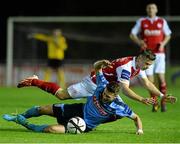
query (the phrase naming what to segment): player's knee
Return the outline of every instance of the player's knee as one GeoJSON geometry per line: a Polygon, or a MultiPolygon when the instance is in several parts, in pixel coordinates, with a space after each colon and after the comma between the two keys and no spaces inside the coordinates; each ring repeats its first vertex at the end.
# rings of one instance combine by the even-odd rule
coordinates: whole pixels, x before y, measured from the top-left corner
{"type": "Polygon", "coordinates": [[[43,132],[52,133],[54,132],[54,130],[53,126],[49,126],[43,130],[45,131],[43,132]]]}
{"type": "Polygon", "coordinates": [[[50,125],[52,126],[48,126],[48,127],[44,129],[44,132],[51,133],[65,133],[65,129],[64,126],[58,125],[50,125]]]}
{"type": "Polygon", "coordinates": [[[136,113],[135,115],[134,113],[133,120],[138,121],[136,120],[140,118],[139,117],[136,113]]]}
{"type": "Polygon", "coordinates": [[[55,95],[56,95],[57,98],[61,100],[70,99],[71,98],[68,92],[66,91],[68,90],[58,90],[55,95]]]}
{"type": "Polygon", "coordinates": [[[42,114],[53,115],[52,105],[47,105],[45,106],[40,106],[38,109],[39,114],[42,114]]]}

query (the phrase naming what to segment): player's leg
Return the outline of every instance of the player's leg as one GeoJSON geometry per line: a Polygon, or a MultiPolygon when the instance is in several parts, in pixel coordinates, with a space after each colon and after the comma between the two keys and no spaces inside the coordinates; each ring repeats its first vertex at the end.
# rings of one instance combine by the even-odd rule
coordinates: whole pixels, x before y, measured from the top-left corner
{"type": "Polygon", "coordinates": [[[44,76],[45,81],[47,81],[47,82],[51,80],[52,70],[50,67],[47,67],[45,71],[44,76]]]}
{"type": "Polygon", "coordinates": [[[45,106],[35,106],[29,109],[23,113],[21,115],[25,117],[26,118],[36,117],[44,115],[54,116],[52,105],[47,105],[45,106]]]}
{"type": "Polygon", "coordinates": [[[66,131],[65,126],[63,125],[57,124],[55,125],[50,125],[43,130],[44,132],[51,133],[65,133],[66,131]]]}
{"type": "Polygon", "coordinates": [[[77,98],[81,98],[85,97],[92,96],[97,86],[92,82],[89,76],[88,76],[84,78],[83,79],[81,82],[74,84],[70,86],[66,89],[58,89],[55,94],[56,97],[60,99],[65,99],[72,98],[76,99],[77,98]]]}
{"type": "MultiPolygon", "coordinates": [[[[165,74],[161,73],[161,75],[159,72],[158,76],[159,84],[159,88],[161,92],[165,95],[166,95],[167,89],[167,87],[165,78],[165,74]]],[[[164,112],[167,110],[166,105],[166,104],[165,100],[161,100],[161,111],[164,112]]]]}
{"type": "Polygon", "coordinates": [[[63,88],[65,88],[66,87],[65,80],[64,72],[63,67],[59,67],[61,68],[58,68],[56,72],[57,72],[58,82],[61,86],[63,88]]]}
{"type": "Polygon", "coordinates": [[[62,125],[57,125],[59,124],[53,125],[38,125],[29,123],[26,118],[21,115],[18,115],[17,118],[17,123],[21,125],[30,130],[37,132],[42,132],[57,133],[65,133],[65,127],[62,125]]]}
{"type": "MultiPolygon", "coordinates": [[[[32,124],[28,122],[27,118],[35,117],[39,116],[44,115],[54,116],[53,106],[52,105],[49,105],[45,106],[40,106],[42,107],[36,106],[29,109],[25,112],[21,114],[15,116],[15,119],[7,120],[10,121],[12,121],[25,127],[28,129],[29,129],[36,132],[43,132],[60,133],[65,133],[65,127],[62,125],[50,125],[52,126],[46,125],[38,125],[32,124]]],[[[6,121],[7,119],[6,119],[3,117],[6,121]]],[[[9,116],[10,118],[10,115],[9,116]]]]}
{"type": "MultiPolygon", "coordinates": [[[[44,115],[54,116],[52,105],[47,105],[45,106],[34,106],[31,108],[30,108],[24,112],[25,113],[19,114],[21,115],[25,118],[38,117],[44,115]]],[[[7,114],[3,115],[3,119],[7,120],[8,121],[12,121],[17,122],[17,117],[18,115],[14,115],[7,114]]]]}
{"type": "Polygon", "coordinates": [[[54,72],[54,69],[56,66],[57,65],[56,60],[52,59],[49,59],[48,57],[47,66],[45,70],[44,78],[46,82],[47,82],[51,81],[53,70],[54,72]]]}
{"type": "Polygon", "coordinates": [[[46,125],[37,125],[29,123],[27,119],[22,115],[17,115],[17,119],[16,123],[23,126],[28,129],[36,132],[46,132],[44,130],[48,127],[50,126],[46,125]]]}
{"type": "MultiPolygon", "coordinates": [[[[37,125],[29,123],[26,118],[22,115],[18,115],[17,118],[17,123],[27,128],[28,129],[29,129],[36,132],[42,132],[57,133],[65,133],[65,127],[62,125],[57,125],[59,124],[53,125],[37,125]]],[[[49,106],[45,106],[39,107],[39,114],[42,115],[49,115],[54,116],[53,109],[52,110],[52,105],[47,105],[49,106]]]]}
{"type": "Polygon", "coordinates": [[[72,98],[80,98],[85,97],[92,96],[97,86],[95,86],[97,85],[93,83],[89,76],[88,76],[84,78],[82,78],[84,79],[80,82],[72,85],[67,88],[67,91],[72,98]]]}
{"type": "Polygon", "coordinates": [[[83,117],[83,112],[84,104],[82,103],[76,103],[74,104],[54,104],[53,107],[53,112],[55,117],[56,117],[58,124],[63,125],[67,125],[67,121],[68,122],[70,118],[77,116],[81,117],[82,119],[83,117]]]}
{"type": "MultiPolygon", "coordinates": [[[[146,71],[147,76],[150,81],[154,84],[155,84],[154,72],[154,68],[155,64],[152,64],[146,71]]],[[[157,112],[157,111],[159,107],[158,101],[157,100],[157,96],[151,93],[150,92],[150,96],[156,101],[154,105],[153,104],[152,112],[157,112]]]]}
{"type": "Polygon", "coordinates": [[[3,117],[5,120],[14,122],[23,126],[27,128],[28,129],[38,132],[43,132],[46,127],[47,129],[48,125],[38,125],[30,124],[27,120],[23,115],[19,115],[13,116],[6,114],[7,115],[3,115],[3,117]]]}
{"type": "Polygon", "coordinates": [[[63,89],[58,85],[56,83],[43,81],[44,80],[39,80],[37,76],[35,75],[24,79],[18,83],[17,87],[19,88],[29,86],[35,86],[43,90],[56,96],[57,98],[63,100],[61,99],[66,99],[71,98],[66,89],[63,89]]]}
{"type": "MultiPolygon", "coordinates": [[[[167,90],[167,87],[165,77],[165,54],[157,54],[157,60],[158,62],[155,68],[155,73],[157,74],[158,78],[159,88],[161,92],[165,95],[167,90]]],[[[164,112],[166,111],[166,104],[164,99],[162,99],[161,104],[161,111],[164,112]]]]}
{"type": "Polygon", "coordinates": [[[35,86],[54,95],[59,99],[64,100],[62,99],[79,98],[90,96],[93,94],[97,86],[91,80],[89,76],[85,77],[81,82],[74,84],[70,86],[66,89],[63,89],[55,83],[51,82],[46,82],[37,78],[37,76],[32,76],[34,77],[30,77],[26,78],[20,82],[19,82],[18,86],[19,88],[29,86],[35,86]]]}

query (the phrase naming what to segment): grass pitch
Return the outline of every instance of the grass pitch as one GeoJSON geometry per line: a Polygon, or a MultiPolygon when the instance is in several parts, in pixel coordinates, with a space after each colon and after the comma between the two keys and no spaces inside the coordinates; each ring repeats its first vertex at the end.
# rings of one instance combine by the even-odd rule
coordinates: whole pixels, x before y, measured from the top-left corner
{"type": "MultiPolygon", "coordinates": [[[[72,103],[85,102],[85,100],[69,100],[61,101],[49,94],[37,88],[23,88],[19,89],[15,88],[0,88],[0,112],[1,116],[0,121],[0,142],[3,143],[180,143],[180,91],[178,86],[179,84],[174,85],[176,86],[169,86],[168,92],[173,94],[178,97],[179,101],[174,105],[168,104],[168,108],[167,112],[163,113],[159,111],[155,113],[151,113],[151,106],[147,106],[138,102],[136,102],[122,95],[123,100],[141,117],[143,123],[144,135],[139,136],[135,134],[135,127],[133,121],[126,118],[124,118],[115,122],[100,125],[93,131],[89,133],[76,135],[70,134],[58,134],[38,133],[28,130],[23,127],[12,122],[8,122],[2,119],[2,115],[6,113],[19,113],[23,112],[27,109],[35,105],[44,105],[56,103],[72,103]]],[[[41,116],[43,117],[29,119],[32,123],[39,124],[56,124],[56,119],[46,116],[41,116]]],[[[148,96],[148,92],[140,88],[135,88],[135,91],[144,96],[148,96]]]]}

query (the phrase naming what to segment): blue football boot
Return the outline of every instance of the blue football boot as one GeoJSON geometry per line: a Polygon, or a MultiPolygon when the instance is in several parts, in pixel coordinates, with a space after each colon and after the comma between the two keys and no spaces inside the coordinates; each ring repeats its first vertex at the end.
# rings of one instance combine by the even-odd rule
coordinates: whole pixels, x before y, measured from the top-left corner
{"type": "Polygon", "coordinates": [[[8,121],[12,121],[17,122],[17,115],[13,115],[5,114],[2,116],[4,120],[8,121]]]}

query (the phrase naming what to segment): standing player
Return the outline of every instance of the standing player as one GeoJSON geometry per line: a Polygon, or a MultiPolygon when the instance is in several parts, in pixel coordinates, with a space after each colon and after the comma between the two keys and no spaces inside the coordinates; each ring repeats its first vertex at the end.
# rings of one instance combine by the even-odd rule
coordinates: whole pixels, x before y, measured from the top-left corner
{"type": "MultiPolygon", "coordinates": [[[[140,18],[132,29],[131,31],[130,38],[141,47],[141,50],[150,49],[156,54],[156,59],[153,65],[150,66],[146,71],[146,73],[150,81],[154,83],[154,73],[157,74],[158,78],[159,88],[161,92],[165,95],[167,90],[166,86],[165,73],[165,46],[168,42],[170,39],[171,31],[165,19],[156,16],[157,12],[158,12],[157,5],[153,3],[149,3],[146,7],[147,14],[148,16],[144,18],[140,18]]],[[[166,109],[165,101],[161,100],[161,111],[165,113],[166,109]]],[[[158,103],[156,103],[153,107],[153,111],[157,111],[158,107],[158,103]]],[[[158,97],[152,93],[150,95],[156,99],[158,97]]]]}
{"type": "MultiPolygon", "coordinates": [[[[146,89],[154,94],[159,96],[164,99],[165,97],[154,85],[154,84],[149,81],[144,71],[146,69],[153,63],[155,59],[155,55],[150,51],[152,50],[146,50],[141,52],[138,56],[131,56],[117,59],[112,61],[110,66],[112,67],[103,68],[102,71],[105,77],[109,82],[114,81],[119,82],[122,92],[127,96],[137,101],[147,104],[148,99],[141,96],[136,93],[131,89],[130,90],[129,83],[130,79],[136,76],[140,78],[143,85],[146,89]]],[[[39,80],[37,76],[30,77],[23,80],[19,82],[18,87],[33,86],[39,87],[40,88],[54,95],[58,98],[60,99],[77,98],[83,97],[92,96],[97,86],[96,83],[96,76],[94,71],[92,71],[91,74],[86,77],[80,82],[76,84],[70,86],[66,89],[64,89],[60,88],[57,84],[40,80],[39,80]]],[[[170,97],[166,98],[171,101],[175,98],[170,96],[170,97]]]]}
{"type": "Polygon", "coordinates": [[[47,43],[48,51],[48,66],[45,72],[45,80],[49,82],[52,75],[52,71],[55,71],[57,77],[57,81],[64,89],[65,85],[65,82],[63,66],[64,54],[64,52],[67,48],[67,43],[65,38],[62,34],[61,30],[59,29],[54,29],[51,34],[35,33],[34,33],[30,35],[29,34],[29,38],[33,38],[47,43]]]}

